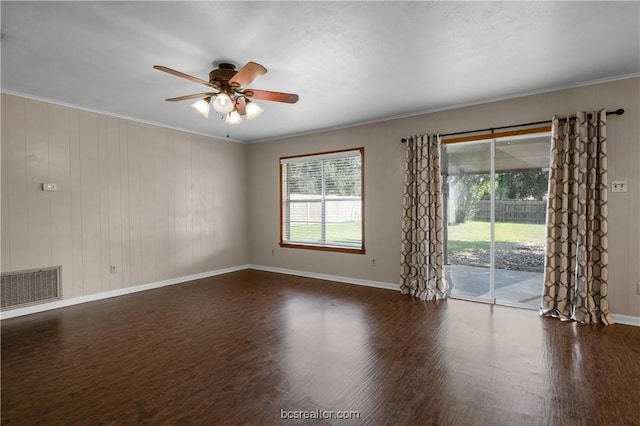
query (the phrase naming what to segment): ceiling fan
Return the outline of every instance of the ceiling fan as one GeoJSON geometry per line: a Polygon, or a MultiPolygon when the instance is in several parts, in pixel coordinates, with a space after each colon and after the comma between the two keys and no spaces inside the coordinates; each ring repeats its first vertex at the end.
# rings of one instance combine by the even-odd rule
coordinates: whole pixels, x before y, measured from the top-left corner
{"type": "Polygon", "coordinates": [[[225,118],[226,123],[231,124],[242,123],[242,115],[251,120],[261,115],[264,110],[251,99],[259,99],[269,101],[289,103],[296,103],[299,98],[297,94],[270,91],[246,88],[256,78],[265,74],[268,70],[263,66],[254,62],[249,62],[237,71],[234,64],[226,63],[220,63],[217,68],[210,72],[208,81],[159,65],[154,65],[153,68],[191,81],[205,85],[215,90],[207,92],[170,98],[165,100],[173,102],[201,98],[191,106],[207,119],[211,106],[225,118]]]}

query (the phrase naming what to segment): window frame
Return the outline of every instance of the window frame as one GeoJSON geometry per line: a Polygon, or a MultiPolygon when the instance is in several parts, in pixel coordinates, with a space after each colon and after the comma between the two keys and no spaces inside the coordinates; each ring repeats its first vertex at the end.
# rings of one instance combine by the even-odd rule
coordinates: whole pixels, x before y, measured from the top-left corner
{"type": "Polygon", "coordinates": [[[280,227],[279,247],[290,248],[357,254],[365,254],[365,164],[364,147],[353,148],[313,153],[280,157],[279,162],[279,197],[280,213],[279,217],[280,227]],[[284,241],[285,221],[285,207],[286,201],[285,197],[284,172],[284,167],[283,160],[287,160],[343,153],[350,151],[359,151],[361,160],[360,181],[361,191],[360,195],[361,235],[361,243],[360,247],[353,247],[319,244],[284,241]]]}

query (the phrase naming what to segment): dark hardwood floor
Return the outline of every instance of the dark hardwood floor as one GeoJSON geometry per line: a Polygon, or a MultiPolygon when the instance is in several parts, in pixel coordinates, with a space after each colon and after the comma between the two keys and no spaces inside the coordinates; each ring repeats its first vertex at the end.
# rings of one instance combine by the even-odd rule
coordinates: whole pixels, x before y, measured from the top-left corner
{"type": "Polygon", "coordinates": [[[622,325],[586,326],[540,318],[536,312],[453,300],[423,303],[390,291],[249,270],[3,321],[2,327],[2,423],[11,425],[240,424],[537,425],[640,425],[640,328],[622,325]],[[282,412],[307,410],[310,417],[321,411],[357,411],[360,419],[344,420],[331,419],[309,420],[281,419],[282,412]]]}

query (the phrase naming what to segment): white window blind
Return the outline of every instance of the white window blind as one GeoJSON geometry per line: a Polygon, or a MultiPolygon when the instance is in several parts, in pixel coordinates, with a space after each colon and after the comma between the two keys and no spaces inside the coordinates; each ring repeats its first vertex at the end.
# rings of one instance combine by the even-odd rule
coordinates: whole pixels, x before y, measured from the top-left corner
{"type": "Polygon", "coordinates": [[[351,150],[281,159],[282,187],[282,243],[287,244],[364,250],[363,237],[362,173],[363,149],[351,150]]]}

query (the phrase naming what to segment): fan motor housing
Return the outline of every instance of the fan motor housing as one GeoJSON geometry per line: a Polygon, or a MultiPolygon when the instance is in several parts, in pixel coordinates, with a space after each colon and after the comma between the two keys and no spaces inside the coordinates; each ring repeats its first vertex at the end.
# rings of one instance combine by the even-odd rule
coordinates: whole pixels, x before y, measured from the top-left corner
{"type": "Polygon", "coordinates": [[[228,80],[232,78],[237,72],[235,69],[235,65],[227,63],[221,63],[217,69],[212,70],[209,74],[209,82],[213,84],[222,85],[228,85],[228,80]]]}

